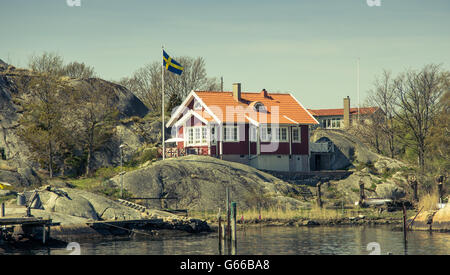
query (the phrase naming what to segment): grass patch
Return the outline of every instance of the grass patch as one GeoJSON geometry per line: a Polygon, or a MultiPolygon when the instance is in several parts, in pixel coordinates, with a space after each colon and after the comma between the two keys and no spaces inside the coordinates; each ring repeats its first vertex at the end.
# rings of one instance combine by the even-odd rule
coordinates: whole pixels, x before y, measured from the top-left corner
{"type": "MultiPolygon", "coordinates": [[[[121,189],[113,185],[110,181],[104,180],[104,178],[98,177],[94,177],[92,178],[86,178],[73,180],[69,180],[69,183],[75,187],[75,188],[105,196],[112,199],[116,199],[121,198],[121,189]]],[[[124,200],[133,197],[125,188],[123,194],[124,200]]]]}
{"type": "MultiPolygon", "coordinates": [[[[254,220],[259,220],[261,216],[261,221],[287,221],[310,220],[332,220],[353,217],[361,214],[368,215],[369,213],[372,215],[378,215],[374,210],[368,209],[337,209],[320,208],[315,205],[308,209],[298,209],[294,210],[277,207],[266,208],[261,210],[254,208],[241,211],[238,208],[237,215],[237,220],[240,220],[243,215],[245,221],[254,220]]],[[[217,222],[217,213],[210,211],[190,211],[189,216],[196,218],[217,222]]],[[[221,212],[222,219],[226,219],[226,213],[221,212]]]]}
{"type": "Polygon", "coordinates": [[[438,209],[437,205],[439,201],[439,196],[436,191],[432,193],[428,193],[422,196],[419,200],[419,209],[423,207],[424,212],[425,211],[432,210],[436,210],[438,209]]]}
{"type": "Polygon", "coordinates": [[[95,175],[96,178],[105,179],[109,179],[114,177],[118,175],[123,171],[124,172],[129,172],[138,169],[138,167],[120,166],[116,166],[118,167],[103,167],[96,170],[95,175]]]}

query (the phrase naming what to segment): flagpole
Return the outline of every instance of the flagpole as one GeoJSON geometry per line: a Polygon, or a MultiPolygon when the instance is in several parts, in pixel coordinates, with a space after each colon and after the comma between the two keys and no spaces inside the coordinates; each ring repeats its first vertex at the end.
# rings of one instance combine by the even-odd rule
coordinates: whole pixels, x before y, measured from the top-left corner
{"type": "MultiPolygon", "coordinates": [[[[165,70],[164,66],[164,62],[162,62],[162,130],[161,128],[162,134],[162,149],[163,147],[162,156],[163,160],[165,160],[165,114],[164,91],[164,70],[165,70]]],[[[164,46],[162,46],[162,50],[164,51],[164,46]]],[[[163,57],[164,59],[164,55],[163,53],[163,57]]]]}
{"type": "Polygon", "coordinates": [[[357,61],[357,89],[358,107],[358,124],[360,121],[360,59],[358,56],[357,61]]]}

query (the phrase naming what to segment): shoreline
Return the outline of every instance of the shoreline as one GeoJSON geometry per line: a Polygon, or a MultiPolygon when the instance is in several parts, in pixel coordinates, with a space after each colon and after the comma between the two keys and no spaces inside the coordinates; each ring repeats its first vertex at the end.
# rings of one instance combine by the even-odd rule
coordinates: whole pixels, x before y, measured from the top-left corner
{"type": "MultiPolygon", "coordinates": [[[[252,227],[257,226],[262,226],[266,227],[275,226],[302,227],[317,227],[340,226],[354,226],[377,225],[401,225],[403,221],[399,218],[387,218],[383,217],[377,218],[355,217],[353,218],[321,219],[254,219],[242,222],[240,221],[237,222],[238,230],[244,227],[248,226],[252,227]]],[[[208,223],[213,230],[218,231],[218,222],[212,222],[208,223]]]]}

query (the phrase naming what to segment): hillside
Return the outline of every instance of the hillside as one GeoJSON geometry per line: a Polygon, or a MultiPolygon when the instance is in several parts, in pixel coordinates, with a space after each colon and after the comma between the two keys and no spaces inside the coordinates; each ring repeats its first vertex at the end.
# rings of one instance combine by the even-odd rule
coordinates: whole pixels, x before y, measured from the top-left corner
{"type": "MultiPolygon", "coordinates": [[[[21,88],[20,79],[32,79],[40,76],[33,72],[28,70],[16,68],[1,61],[0,66],[0,151],[3,162],[0,166],[0,181],[8,181],[15,184],[28,185],[35,180],[35,172],[29,169],[38,171],[39,165],[30,156],[29,148],[20,137],[18,133],[22,126],[19,122],[23,114],[23,106],[21,106],[21,99],[32,97],[28,90],[21,88]],[[28,169],[23,173],[19,173],[21,169],[28,169]]],[[[147,122],[136,125],[134,118],[142,119],[148,112],[147,107],[131,92],[122,86],[98,78],[80,79],[61,77],[60,80],[73,89],[81,89],[87,93],[97,89],[112,96],[111,106],[117,109],[118,115],[118,122],[115,127],[112,138],[108,140],[100,150],[96,150],[93,163],[94,169],[99,167],[117,165],[120,161],[119,145],[123,142],[130,146],[125,152],[126,157],[130,157],[131,152],[148,142],[155,142],[158,136],[153,134],[160,130],[160,123],[147,122]],[[139,134],[138,128],[143,132],[148,132],[154,135],[150,137],[139,134]]],[[[66,112],[67,119],[71,120],[71,114],[66,112]]],[[[73,153],[81,156],[82,152],[74,151],[73,153]]]]}

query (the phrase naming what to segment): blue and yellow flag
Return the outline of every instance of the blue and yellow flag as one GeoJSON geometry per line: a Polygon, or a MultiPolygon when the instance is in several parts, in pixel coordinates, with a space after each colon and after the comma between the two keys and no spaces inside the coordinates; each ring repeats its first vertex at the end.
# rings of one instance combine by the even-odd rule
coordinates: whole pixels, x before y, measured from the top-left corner
{"type": "Polygon", "coordinates": [[[184,69],[178,62],[174,60],[163,50],[163,64],[167,70],[174,73],[178,75],[181,75],[184,69]]]}

